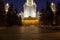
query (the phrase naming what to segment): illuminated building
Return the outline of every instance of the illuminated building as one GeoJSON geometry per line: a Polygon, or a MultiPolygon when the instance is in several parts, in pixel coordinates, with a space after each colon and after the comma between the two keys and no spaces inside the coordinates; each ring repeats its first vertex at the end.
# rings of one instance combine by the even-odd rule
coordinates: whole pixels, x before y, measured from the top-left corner
{"type": "Polygon", "coordinates": [[[39,22],[39,16],[37,12],[36,11],[36,7],[37,7],[34,1],[32,0],[27,0],[25,4],[24,5],[24,10],[23,14],[22,12],[23,16],[21,14],[22,19],[22,23],[25,24],[38,24],[39,22]]]}
{"type": "Polygon", "coordinates": [[[34,0],[27,0],[27,1],[24,6],[24,18],[32,17],[36,17],[36,4],[32,1],[34,0]]]}

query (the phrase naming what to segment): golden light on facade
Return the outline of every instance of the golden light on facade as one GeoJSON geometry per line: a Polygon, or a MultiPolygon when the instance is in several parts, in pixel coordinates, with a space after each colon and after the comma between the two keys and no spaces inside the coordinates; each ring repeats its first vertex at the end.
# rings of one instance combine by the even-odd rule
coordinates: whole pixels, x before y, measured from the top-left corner
{"type": "Polygon", "coordinates": [[[21,14],[23,14],[22,23],[24,25],[38,25],[39,23],[39,15],[36,11],[36,7],[37,7],[34,1],[32,0],[25,0],[27,1],[24,5],[24,13],[21,14]]]}
{"type": "Polygon", "coordinates": [[[22,20],[23,25],[24,24],[28,24],[27,25],[29,24],[36,25],[40,22],[39,21],[38,19],[24,19],[26,20],[22,20]]]}

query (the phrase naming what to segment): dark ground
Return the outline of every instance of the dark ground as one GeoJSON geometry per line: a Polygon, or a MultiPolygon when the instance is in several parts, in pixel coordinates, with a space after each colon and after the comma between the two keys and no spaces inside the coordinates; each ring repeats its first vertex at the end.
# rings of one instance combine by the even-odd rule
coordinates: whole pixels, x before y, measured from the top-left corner
{"type": "Polygon", "coordinates": [[[59,31],[51,32],[53,30],[48,30],[48,31],[37,26],[29,25],[31,26],[24,26],[18,27],[20,26],[7,27],[0,27],[0,40],[60,40],[60,32],[59,31]]]}

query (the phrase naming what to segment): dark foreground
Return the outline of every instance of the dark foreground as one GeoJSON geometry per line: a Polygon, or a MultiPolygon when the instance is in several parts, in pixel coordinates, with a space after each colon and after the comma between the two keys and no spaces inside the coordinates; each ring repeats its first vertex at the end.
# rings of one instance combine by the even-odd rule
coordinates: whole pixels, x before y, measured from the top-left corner
{"type": "MultiPolygon", "coordinates": [[[[41,28],[37,26],[31,26],[33,25],[29,26],[25,26],[19,27],[20,26],[7,27],[0,27],[0,40],[60,40],[60,32],[55,31],[57,32],[50,32],[44,29],[41,29],[41,28]]],[[[50,31],[52,31],[51,29],[50,31]]]]}

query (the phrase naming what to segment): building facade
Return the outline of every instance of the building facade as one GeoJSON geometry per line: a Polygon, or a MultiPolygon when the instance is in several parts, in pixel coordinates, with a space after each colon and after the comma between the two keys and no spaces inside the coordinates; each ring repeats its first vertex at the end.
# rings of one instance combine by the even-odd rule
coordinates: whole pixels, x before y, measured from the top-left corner
{"type": "Polygon", "coordinates": [[[39,22],[39,17],[38,19],[39,16],[37,12],[36,11],[36,7],[37,7],[34,1],[35,0],[27,0],[23,7],[24,7],[24,12],[21,14],[23,14],[22,21],[23,24],[38,24],[39,22]],[[38,16],[37,17],[37,15],[38,15],[38,16]]]}
{"type": "Polygon", "coordinates": [[[36,17],[36,4],[32,1],[34,0],[27,0],[27,1],[24,5],[24,15],[23,13],[24,17],[25,18],[32,17],[36,17]]]}

